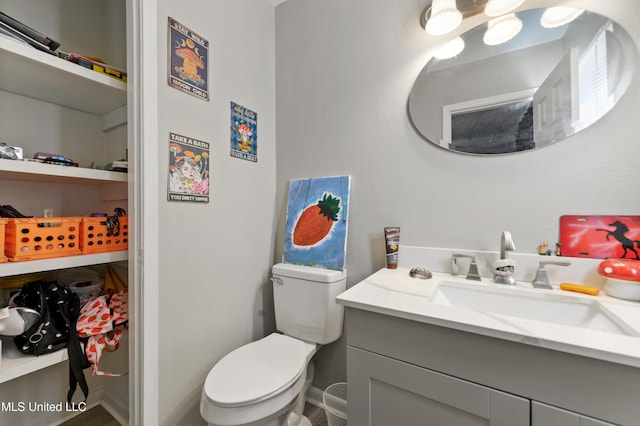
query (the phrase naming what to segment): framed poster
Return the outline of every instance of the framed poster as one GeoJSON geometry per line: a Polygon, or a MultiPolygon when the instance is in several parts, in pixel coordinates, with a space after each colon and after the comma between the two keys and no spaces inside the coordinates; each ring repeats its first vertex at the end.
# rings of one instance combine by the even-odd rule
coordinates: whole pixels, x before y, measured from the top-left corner
{"type": "Polygon", "coordinates": [[[208,65],[209,45],[208,41],[173,19],[169,16],[168,21],[168,60],[169,64],[168,77],[168,82],[170,86],[205,100],[209,101],[208,76],[208,65]]]}
{"type": "Polygon", "coordinates": [[[169,147],[168,196],[168,201],[209,203],[209,143],[173,133],[170,133],[169,147]]]}
{"type": "Polygon", "coordinates": [[[231,139],[230,156],[254,162],[257,162],[257,113],[247,108],[233,102],[231,102],[231,139]]]}

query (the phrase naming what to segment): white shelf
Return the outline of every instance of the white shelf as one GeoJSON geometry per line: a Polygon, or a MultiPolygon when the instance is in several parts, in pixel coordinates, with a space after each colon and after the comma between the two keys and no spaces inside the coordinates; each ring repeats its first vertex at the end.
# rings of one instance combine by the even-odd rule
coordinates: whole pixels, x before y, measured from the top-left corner
{"type": "Polygon", "coordinates": [[[20,353],[15,346],[12,337],[2,337],[2,358],[0,364],[0,384],[30,373],[62,362],[68,359],[68,354],[66,348],[49,354],[38,356],[31,356],[20,353]]]}
{"type": "Polygon", "coordinates": [[[85,266],[123,261],[128,259],[128,250],[112,252],[63,257],[48,259],[14,262],[0,263],[0,277],[4,277],[21,274],[34,273],[81,266],[85,266]]]}
{"type": "Polygon", "coordinates": [[[125,105],[127,101],[127,85],[123,82],[38,50],[22,43],[0,36],[0,90],[6,91],[71,108],[88,112],[99,115],[103,115],[125,105]]]}
{"type": "MultiPolygon", "coordinates": [[[[49,354],[38,356],[25,355],[19,352],[13,341],[13,337],[2,336],[0,340],[2,340],[2,352],[0,364],[0,384],[65,361],[68,360],[68,352],[66,348],[60,350],[49,354]]],[[[122,338],[128,340],[128,332],[126,329],[122,338]]]]}
{"type": "Polygon", "coordinates": [[[23,161],[0,159],[0,179],[38,181],[54,183],[85,183],[89,184],[104,183],[127,182],[128,178],[128,174],[126,173],[75,167],[64,166],[27,161],[23,161]]]}

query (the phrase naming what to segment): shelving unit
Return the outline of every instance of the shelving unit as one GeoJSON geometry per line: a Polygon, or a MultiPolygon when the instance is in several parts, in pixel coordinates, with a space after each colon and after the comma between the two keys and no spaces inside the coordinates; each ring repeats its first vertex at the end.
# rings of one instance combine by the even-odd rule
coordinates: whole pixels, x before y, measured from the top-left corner
{"type": "Polygon", "coordinates": [[[6,160],[0,159],[0,179],[5,179],[35,181],[42,181],[60,183],[92,184],[113,183],[121,182],[126,183],[129,176],[125,173],[76,167],[72,167],[24,161],[6,160]]]}
{"type": "MultiPolygon", "coordinates": [[[[0,90],[101,117],[102,127],[95,130],[98,135],[126,122],[127,87],[126,83],[49,54],[36,50],[30,46],[0,35],[0,90]]],[[[126,199],[128,174],[94,169],[62,166],[32,162],[0,159],[0,178],[4,185],[11,182],[32,182],[41,183],[57,195],[57,184],[89,186],[88,191],[93,191],[93,186],[101,195],[101,202],[126,199]]],[[[127,251],[110,252],[30,261],[0,263],[0,277],[111,263],[129,260],[127,251]]],[[[0,383],[4,383],[67,360],[67,350],[61,350],[54,353],[36,357],[23,355],[16,349],[11,337],[2,336],[2,358],[0,364],[0,383]]],[[[25,137],[34,152],[38,150],[39,141],[25,137]]],[[[36,115],[27,119],[37,123],[40,118],[36,115]]],[[[23,194],[27,200],[30,195],[28,190],[23,194]]],[[[29,187],[30,183],[20,183],[29,187]]],[[[11,203],[6,198],[3,203],[11,203]]]]}
{"type": "Polygon", "coordinates": [[[118,251],[112,252],[92,254],[36,260],[17,262],[9,262],[0,264],[0,277],[40,272],[50,271],[67,268],[103,264],[127,260],[128,256],[128,251],[118,251]]]}
{"type": "MultiPolygon", "coordinates": [[[[7,382],[11,380],[25,375],[48,367],[65,361],[69,358],[66,348],[49,354],[38,356],[28,356],[20,353],[13,342],[11,337],[2,337],[2,362],[0,366],[0,384],[7,382]]],[[[128,332],[125,332],[125,338],[128,337],[128,332]]]]}
{"type": "Polygon", "coordinates": [[[0,366],[0,384],[33,372],[59,363],[68,359],[67,351],[63,349],[53,353],[39,356],[28,356],[24,355],[18,351],[10,337],[2,337],[2,362],[0,366]]]}
{"type": "Polygon", "coordinates": [[[42,52],[22,43],[0,36],[0,55],[2,55],[2,78],[0,78],[0,89],[25,96],[99,115],[103,115],[113,111],[125,105],[127,100],[127,87],[125,83],[49,54],[42,52]]]}

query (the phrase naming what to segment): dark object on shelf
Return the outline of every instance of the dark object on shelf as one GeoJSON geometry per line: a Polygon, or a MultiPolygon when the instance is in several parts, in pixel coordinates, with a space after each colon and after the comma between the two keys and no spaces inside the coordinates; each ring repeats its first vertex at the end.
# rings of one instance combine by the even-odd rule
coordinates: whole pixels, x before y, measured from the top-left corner
{"type": "Polygon", "coordinates": [[[54,282],[42,280],[26,283],[14,300],[15,305],[33,309],[40,313],[40,319],[30,328],[20,335],[13,338],[18,350],[23,353],[37,356],[57,351],[66,347],[70,337],[71,329],[75,334],[75,326],[80,310],[79,296],[54,282]]]}
{"type": "Polygon", "coordinates": [[[119,236],[120,234],[120,223],[117,215],[115,214],[111,216],[107,216],[106,222],[107,232],[107,236],[119,236]]]}
{"type": "Polygon", "coordinates": [[[18,211],[13,207],[10,205],[0,205],[0,217],[9,218],[30,218],[33,216],[28,216],[24,215],[18,211]]]}
{"type": "Polygon", "coordinates": [[[27,43],[37,49],[51,54],[56,55],[55,51],[60,45],[60,43],[44,35],[22,23],[5,14],[0,11],[0,27],[3,31],[5,33],[17,39],[27,43]]]}
{"type": "Polygon", "coordinates": [[[128,172],[128,161],[114,161],[112,164],[112,171],[121,172],[128,172]]]}
{"type": "Polygon", "coordinates": [[[67,166],[78,167],[78,163],[75,162],[71,159],[58,154],[47,153],[43,152],[36,152],[33,158],[39,162],[50,164],[54,164],[58,165],[67,166]]]}
{"type": "Polygon", "coordinates": [[[127,173],[128,171],[128,161],[124,160],[117,160],[107,164],[103,168],[108,171],[121,172],[127,173]]]}
{"type": "Polygon", "coordinates": [[[97,60],[99,58],[88,57],[73,53],[67,55],[66,60],[75,63],[93,71],[101,73],[124,82],[127,82],[127,73],[123,70],[117,68],[97,60]]]}

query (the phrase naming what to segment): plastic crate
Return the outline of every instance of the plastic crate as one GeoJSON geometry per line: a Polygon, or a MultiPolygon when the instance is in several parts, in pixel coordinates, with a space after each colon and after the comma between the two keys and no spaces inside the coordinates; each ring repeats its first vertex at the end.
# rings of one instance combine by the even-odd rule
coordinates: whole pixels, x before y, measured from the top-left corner
{"type": "Polygon", "coordinates": [[[125,216],[118,217],[119,227],[119,231],[109,235],[106,217],[86,217],[82,218],[80,237],[80,248],[83,254],[88,254],[127,250],[128,248],[128,218],[125,216]]]}
{"type": "Polygon", "coordinates": [[[6,225],[8,221],[8,219],[4,218],[0,218],[0,249],[3,251],[0,251],[0,263],[3,263],[7,261],[7,257],[4,255],[5,249],[4,250],[5,244],[5,239],[6,225]]]}
{"type": "Polygon", "coordinates": [[[5,236],[5,253],[9,261],[26,261],[77,255],[81,254],[79,240],[81,217],[55,217],[53,218],[30,218],[8,219],[5,236]]]}

